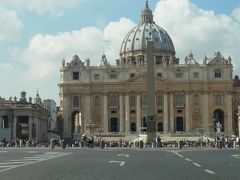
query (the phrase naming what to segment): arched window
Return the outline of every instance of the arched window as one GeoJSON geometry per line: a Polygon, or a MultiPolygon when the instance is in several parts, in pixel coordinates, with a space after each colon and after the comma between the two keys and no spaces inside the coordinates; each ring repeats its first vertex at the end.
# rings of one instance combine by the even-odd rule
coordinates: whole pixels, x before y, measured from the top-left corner
{"type": "Polygon", "coordinates": [[[78,96],[74,96],[73,99],[73,108],[78,108],[79,106],[79,97],[78,96]]]}

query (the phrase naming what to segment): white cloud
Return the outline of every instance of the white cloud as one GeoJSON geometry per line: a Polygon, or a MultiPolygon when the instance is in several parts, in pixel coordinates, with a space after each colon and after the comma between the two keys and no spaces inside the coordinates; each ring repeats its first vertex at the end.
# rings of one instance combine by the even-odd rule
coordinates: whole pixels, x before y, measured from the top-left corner
{"type": "Polygon", "coordinates": [[[19,59],[23,62],[28,65],[29,69],[27,73],[26,77],[31,78],[49,78],[47,76],[58,75],[58,71],[61,64],[61,60],[64,58],[67,58],[67,62],[74,54],[78,54],[84,62],[86,58],[90,58],[91,62],[91,65],[95,65],[100,62],[101,56],[104,50],[107,55],[108,61],[115,64],[115,59],[118,58],[119,51],[122,40],[127,32],[135,25],[131,20],[125,18],[121,18],[118,22],[110,22],[108,26],[102,31],[94,27],[87,27],[77,31],[67,32],[63,32],[56,35],[48,35],[38,34],[33,37],[30,42],[26,49],[15,49],[14,56],[19,59]]]}
{"type": "Polygon", "coordinates": [[[232,15],[239,23],[240,21],[240,8],[237,8],[232,11],[232,15]]]}
{"type": "Polygon", "coordinates": [[[42,14],[47,13],[55,17],[62,16],[64,13],[64,9],[68,8],[72,8],[76,5],[87,0],[0,0],[2,1],[1,4],[7,6],[14,6],[18,7],[21,6],[29,10],[30,11],[34,11],[38,13],[38,14],[42,14]]]}
{"type": "Polygon", "coordinates": [[[108,55],[109,59],[112,64],[115,64],[115,61],[113,61],[119,57],[119,55],[120,47],[123,40],[126,35],[136,24],[132,21],[130,19],[124,18],[119,18],[121,19],[117,22],[110,22],[106,27],[103,32],[106,50],[106,54],[108,55]]]}
{"type": "Polygon", "coordinates": [[[11,11],[6,9],[2,7],[0,7],[0,42],[3,41],[14,41],[19,38],[20,33],[23,28],[23,24],[22,23],[18,17],[15,11],[11,11]]]}
{"type": "Polygon", "coordinates": [[[78,54],[83,60],[88,57],[92,59],[96,59],[96,56],[100,54],[99,50],[103,47],[102,32],[98,29],[94,27],[88,27],[82,29],[78,31],[66,32],[60,33],[56,35],[48,35],[38,34],[33,37],[28,45],[27,49],[21,50],[16,50],[14,55],[20,59],[29,66],[29,72],[28,70],[29,77],[34,78],[46,78],[50,75],[55,74],[55,76],[58,71],[60,66],[61,59],[66,58],[71,58],[74,54],[78,54]]]}
{"type": "Polygon", "coordinates": [[[232,56],[235,69],[237,68],[237,62],[240,57],[238,51],[240,43],[240,24],[229,16],[225,15],[216,15],[213,11],[209,11],[203,10],[198,7],[188,0],[161,0],[157,5],[154,11],[154,16],[156,23],[163,27],[167,31],[171,37],[175,46],[176,52],[178,57],[182,59],[188,54],[189,50],[192,50],[195,57],[202,64],[202,60],[205,54],[209,56],[214,54],[218,50],[227,56],[230,55],[232,56]]]}

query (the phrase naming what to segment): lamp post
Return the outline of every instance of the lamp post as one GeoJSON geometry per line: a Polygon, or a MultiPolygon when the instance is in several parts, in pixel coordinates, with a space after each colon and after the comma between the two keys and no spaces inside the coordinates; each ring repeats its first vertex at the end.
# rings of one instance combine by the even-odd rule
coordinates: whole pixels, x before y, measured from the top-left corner
{"type": "Polygon", "coordinates": [[[91,138],[91,132],[95,125],[95,124],[92,123],[92,120],[90,120],[89,123],[85,124],[86,128],[90,129],[89,130],[89,135],[91,138]]]}
{"type": "Polygon", "coordinates": [[[100,141],[101,143],[101,135],[103,131],[103,130],[99,128],[97,128],[97,130],[99,134],[100,141]]]}

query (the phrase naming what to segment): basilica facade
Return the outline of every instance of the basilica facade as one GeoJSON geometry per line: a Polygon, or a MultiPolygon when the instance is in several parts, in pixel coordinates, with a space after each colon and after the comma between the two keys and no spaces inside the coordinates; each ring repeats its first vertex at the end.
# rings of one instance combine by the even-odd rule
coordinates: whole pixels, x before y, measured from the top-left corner
{"type": "Polygon", "coordinates": [[[238,128],[237,121],[237,113],[240,96],[239,79],[237,76],[233,79],[233,66],[231,61],[231,57],[225,57],[219,52],[213,52],[211,57],[205,57],[198,62],[191,51],[182,62],[175,56],[175,48],[172,40],[166,31],[154,22],[152,13],[147,2],[141,14],[139,24],[128,32],[122,42],[120,50],[119,57],[116,61],[116,65],[111,65],[108,61],[106,55],[102,55],[99,66],[91,66],[89,58],[83,61],[78,55],[74,55],[72,59],[68,62],[62,61],[62,66],[60,70],[61,77],[59,85],[60,89],[60,103],[63,119],[63,137],[70,137],[74,132],[89,133],[118,134],[127,135],[133,133],[138,133],[146,131],[147,125],[146,121],[147,113],[147,61],[154,61],[155,107],[156,131],[163,133],[173,133],[180,132],[193,133],[199,130],[209,133],[216,131],[216,126],[218,123],[221,132],[228,134],[236,133],[238,128]],[[149,52],[147,48],[147,41],[153,41],[153,49],[149,52]],[[151,56],[146,55],[152,52],[151,56]],[[146,57],[153,57],[150,60],[146,57]]]}

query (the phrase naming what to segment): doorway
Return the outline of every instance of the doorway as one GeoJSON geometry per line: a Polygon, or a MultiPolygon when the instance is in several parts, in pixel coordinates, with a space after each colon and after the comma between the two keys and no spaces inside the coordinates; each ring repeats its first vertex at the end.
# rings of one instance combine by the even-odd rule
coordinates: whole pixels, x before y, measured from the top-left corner
{"type": "Polygon", "coordinates": [[[119,131],[118,128],[118,119],[116,117],[112,117],[111,119],[110,117],[110,132],[118,132],[119,131]]]}
{"type": "Polygon", "coordinates": [[[175,131],[181,131],[179,132],[184,131],[184,121],[183,117],[176,117],[175,124],[175,131]]]}
{"type": "Polygon", "coordinates": [[[213,122],[215,126],[214,125],[214,130],[215,132],[219,131],[216,129],[219,128],[220,132],[224,132],[224,112],[220,109],[218,109],[214,111],[213,116],[213,121],[215,122],[213,122]],[[218,125],[219,127],[216,126],[218,125]]]}

